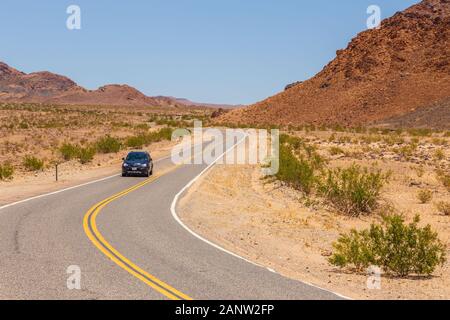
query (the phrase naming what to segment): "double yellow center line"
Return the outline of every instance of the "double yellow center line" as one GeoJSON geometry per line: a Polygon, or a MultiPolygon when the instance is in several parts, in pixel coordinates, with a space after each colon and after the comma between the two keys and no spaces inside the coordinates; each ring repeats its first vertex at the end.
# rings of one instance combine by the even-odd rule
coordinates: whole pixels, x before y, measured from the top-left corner
{"type": "Polygon", "coordinates": [[[93,244],[105,255],[122,268],[158,292],[170,299],[175,300],[193,300],[189,296],[177,290],[144,270],[129,260],[115,249],[103,236],[99,231],[96,224],[96,219],[99,214],[107,205],[116,200],[159,179],[159,178],[168,173],[175,170],[178,167],[174,167],[163,174],[153,177],[108,198],[96,204],[85,214],[83,222],[83,227],[86,234],[93,244]]]}

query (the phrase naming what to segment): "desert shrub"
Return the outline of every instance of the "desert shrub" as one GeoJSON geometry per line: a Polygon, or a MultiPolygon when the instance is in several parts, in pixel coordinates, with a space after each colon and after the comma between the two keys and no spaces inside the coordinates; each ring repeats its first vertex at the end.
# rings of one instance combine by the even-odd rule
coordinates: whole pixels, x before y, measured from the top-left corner
{"type": "Polygon", "coordinates": [[[439,212],[447,216],[450,216],[450,202],[441,201],[436,204],[436,208],[437,208],[439,212]]]}
{"type": "Polygon", "coordinates": [[[131,148],[140,149],[146,144],[146,139],[144,135],[137,135],[139,136],[135,136],[127,138],[126,143],[127,147],[131,148]]]}
{"type": "Polygon", "coordinates": [[[421,204],[425,204],[429,203],[432,199],[433,194],[432,193],[430,190],[420,190],[417,195],[417,197],[419,200],[421,204]]]}
{"type": "Polygon", "coordinates": [[[14,173],[14,169],[12,165],[9,163],[2,163],[4,164],[0,164],[0,180],[7,180],[12,179],[14,173]]]}
{"type": "Polygon", "coordinates": [[[84,148],[79,148],[77,156],[81,164],[85,164],[91,162],[93,159],[96,153],[96,151],[94,147],[88,147],[84,148]]]}
{"type": "Polygon", "coordinates": [[[415,171],[418,177],[421,178],[424,176],[425,172],[425,167],[424,169],[423,165],[421,165],[417,167],[411,167],[411,169],[415,171]]]}
{"type": "Polygon", "coordinates": [[[339,210],[347,214],[354,216],[370,213],[376,208],[380,194],[381,189],[388,179],[389,174],[383,174],[381,171],[369,170],[354,164],[348,168],[340,168],[328,170],[320,182],[319,191],[329,202],[339,210]]]}
{"type": "Polygon", "coordinates": [[[341,154],[345,154],[345,151],[342,149],[338,147],[332,146],[334,147],[331,147],[329,151],[330,155],[334,155],[333,156],[341,154]]]}
{"type": "Polygon", "coordinates": [[[173,129],[169,128],[164,128],[157,131],[146,133],[141,134],[127,138],[126,143],[126,147],[140,149],[152,143],[161,141],[166,140],[171,140],[172,136],[173,129]]]}
{"type": "Polygon", "coordinates": [[[145,131],[149,129],[149,125],[147,123],[144,123],[136,125],[135,126],[134,128],[138,130],[143,130],[145,131]]]}
{"type": "Polygon", "coordinates": [[[396,152],[400,155],[405,157],[409,157],[413,155],[417,149],[418,145],[414,142],[409,145],[402,146],[401,148],[393,150],[396,152]]]}
{"type": "Polygon", "coordinates": [[[77,157],[78,156],[79,148],[78,146],[68,143],[64,143],[59,149],[59,151],[61,154],[64,160],[69,161],[77,157]]]}
{"type": "Polygon", "coordinates": [[[445,159],[445,155],[443,150],[441,149],[437,149],[434,153],[434,158],[439,161],[443,161],[441,160],[445,159]]]}
{"type": "Polygon", "coordinates": [[[88,163],[92,161],[96,153],[96,149],[94,146],[90,146],[82,147],[81,146],[68,143],[64,143],[59,149],[60,152],[64,160],[69,161],[74,159],[78,159],[82,165],[88,163]]]}
{"type": "Polygon", "coordinates": [[[440,169],[439,168],[436,172],[438,180],[445,186],[450,193],[450,174],[446,173],[444,170],[440,169]]]}
{"type": "Polygon", "coordinates": [[[374,265],[380,267],[387,273],[403,277],[411,274],[422,275],[431,275],[437,266],[445,264],[446,258],[446,247],[438,238],[438,234],[432,230],[430,224],[423,228],[417,226],[420,221],[418,215],[411,224],[405,224],[404,218],[399,215],[394,215],[390,216],[385,216],[381,225],[377,224],[372,224],[368,230],[359,231],[353,230],[348,235],[342,235],[333,246],[335,251],[329,260],[330,263],[341,268],[352,267],[358,271],[362,271],[370,266],[374,265]]]}
{"type": "Polygon", "coordinates": [[[151,132],[145,135],[145,144],[147,145],[156,142],[167,140],[171,140],[172,136],[173,130],[172,128],[163,128],[159,130],[151,132]]]}
{"type": "Polygon", "coordinates": [[[112,153],[116,153],[120,151],[122,146],[122,144],[118,138],[112,137],[108,135],[102,138],[98,139],[95,145],[98,152],[105,154],[112,153]]]}
{"type": "Polygon", "coordinates": [[[325,160],[316,152],[314,147],[307,145],[302,139],[286,135],[280,135],[279,169],[275,177],[287,185],[295,189],[303,192],[307,194],[311,193],[317,181],[317,172],[323,167],[325,160]]]}
{"type": "Polygon", "coordinates": [[[26,169],[30,171],[38,171],[43,169],[44,165],[44,161],[33,156],[25,156],[24,161],[23,159],[23,164],[26,169]]]}
{"type": "Polygon", "coordinates": [[[281,181],[294,188],[295,189],[300,190],[308,194],[311,192],[315,182],[315,178],[314,169],[305,159],[298,159],[288,147],[284,146],[280,146],[280,165],[276,178],[281,181]]]}
{"type": "Polygon", "coordinates": [[[409,129],[408,132],[411,136],[420,137],[426,137],[431,136],[433,132],[431,131],[433,130],[425,128],[421,128],[419,129],[409,129]]]}
{"type": "Polygon", "coordinates": [[[383,142],[388,145],[390,146],[397,145],[395,144],[399,145],[405,143],[405,141],[403,137],[396,135],[391,135],[383,137],[383,142]]]}

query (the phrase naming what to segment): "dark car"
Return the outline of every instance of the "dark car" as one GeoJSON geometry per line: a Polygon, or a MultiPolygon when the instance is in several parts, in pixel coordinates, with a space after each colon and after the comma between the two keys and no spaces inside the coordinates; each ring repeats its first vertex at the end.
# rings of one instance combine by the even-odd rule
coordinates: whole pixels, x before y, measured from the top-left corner
{"type": "Polygon", "coordinates": [[[130,152],[127,157],[123,159],[122,170],[122,176],[125,177],[131,175],[142,175],[148,177],[153,174],[153,162],[151,156],[148,152],[143,151],[141,152],[130,152]]]}

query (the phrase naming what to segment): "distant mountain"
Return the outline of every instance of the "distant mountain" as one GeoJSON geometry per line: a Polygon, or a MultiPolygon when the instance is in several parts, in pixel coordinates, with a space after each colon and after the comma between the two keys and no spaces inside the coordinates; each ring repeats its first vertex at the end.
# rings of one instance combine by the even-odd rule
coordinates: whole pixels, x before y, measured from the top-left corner
{"type": "MultiPolygon", "coordinates": [[[[219,121],[232,123],[297,125],[306,123],[356,125],[379,122],[385,119],[399,119],[409,114],[425,115],[424,109],[430,108],[439,113],[431,117],[421,117],[422,121],[449,118],[448,99],[450,95],[450,0],[425,0],[383,21],[381,28],[365,31],[352,40],[346,49],[337,51],[337,57],[312,79],[287,86],[285,91],[249,107],[231,111],[219,117],[219,121]]],[[[404,123],[415,123],[409,117],[404,123]]],[[[432,122],[420,125],[433,126],[432,122]]]]}
{"type": "Polygon", "coordinates": [[[88,90],[78,85],[70,79],[64,76],[48,72],[36,72],[28,74],[15,69],[0,61],[0,102],[27,102],[44,103],[67,104],[104,105],[116,105],[131,106],[135,105],[146,106],[175,106],[182,107],[189,106],[219,108],[224,108],[226,105],[218,105],[203,103],[196,103],[188,100],[162,96],[152,97],[147,96],[136,89],[127,85],[119,85],[115,84],[102,86],[96,90],[88,90]]]}
{"type": "Polygon", "coordinates": [[[187,106],[201,106],[210,108],[233,109],[242,107],[245,105],[240,105],[220,104],[208,103],[194,102],[184,98],[180,98],[163,96],[157,96],[156,99],[167,99],[171,101],[173,101],[179,104],[187,106]]]}

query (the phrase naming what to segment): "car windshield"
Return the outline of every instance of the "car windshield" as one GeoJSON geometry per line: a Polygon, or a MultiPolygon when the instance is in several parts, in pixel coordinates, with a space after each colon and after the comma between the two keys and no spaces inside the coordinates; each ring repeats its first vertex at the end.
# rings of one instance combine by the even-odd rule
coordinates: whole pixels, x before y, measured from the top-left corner
{"type": "Polygon", "coordinates": [[[142,153],[131,153],[127,156],[126,160],[129,161],[146,161],[148,158],[146,154],[142,153]]]}

